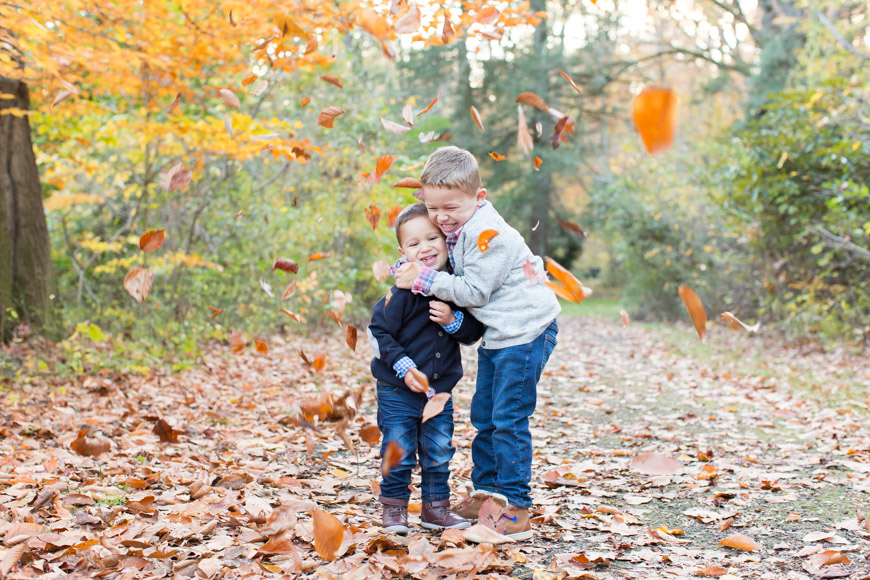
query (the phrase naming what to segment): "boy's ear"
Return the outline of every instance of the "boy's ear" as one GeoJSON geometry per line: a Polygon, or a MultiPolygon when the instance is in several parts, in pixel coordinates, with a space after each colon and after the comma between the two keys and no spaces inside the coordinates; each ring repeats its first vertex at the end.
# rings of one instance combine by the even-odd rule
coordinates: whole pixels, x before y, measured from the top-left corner
{"type": "Polygon", "coordinates": [[[400,245],[398,248],[397,248],[400,255],[404,256],[404,253],[400,245]]]}
{"type": "Polygon", "coordinates": [[[476,202],[479,204],[486,200],[487,190],[484,188],[480,188],[475,195],[476,202]]]}

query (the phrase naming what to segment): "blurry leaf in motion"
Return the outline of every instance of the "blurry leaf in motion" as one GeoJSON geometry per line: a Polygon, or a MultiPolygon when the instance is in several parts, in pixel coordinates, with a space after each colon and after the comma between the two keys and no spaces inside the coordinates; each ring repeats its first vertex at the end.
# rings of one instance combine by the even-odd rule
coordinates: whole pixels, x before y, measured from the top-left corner
{"type": "Polygon", "coordinates": [[[373,446],[380,442],[381,434],[380,430],[376,424],[366,424],[360,430],[360,438],[371,446],[373,446]]]}
{"type": "Polygon", "coordinates": [[[423,109],[419,112],[418,112],[416,116],[418,117],[430,111],[432,108],[438,101],[442,93],[440,91],[437,96],[423,109]]]}
{"type": "Polygon", "coordinates": [[[521,106],[517,105],[518,114],[517,145],[518,147],[524,154],[529,155],[533,149],[533,140],[530,132],[528,128],[526,117],[521,106]]]}
{"type": "MultiPolygon", "coordinates": [[[[395,227],[396,220],[398,216],[402,209],[402,206],[396,205],[389,209],[387,216],[387,225],[391,228],[395,227]]],[[[393,187],[397,187],[398,183],[393,185],[393,187]]]]}
{"type": "Polygon", "coordinates": [[[427,376],[423,372],[416,368],[412,368],[407,372],[410,374],[424,387],[424,391],[429,389],[429,381],[427,376]]]}
{"type": "Polygon", "coordinates": [[[582,90],[579,86],[575,84],[574,80],[565,72],[557,69],[559,73],[570,85],[578,94],[582,94],[582,90]]]}
{"type": "Polygon", "coordinates": [[[672,89],[658,88],[650,88],[643,91],[634,98],[632,104],[632,116],[634,124],[648,153],[653,154],[661,153],[667,150],[673,143],[678,114],[676,93],[672,89]]]}
{"type": "Polygon", "coordinates": [[[378,158],[374,175],[372,177],[372,181],[375,183],[379,183],[386,172],[393,164],[397,156],[395,155],[389,155],[378,158]]]}
{"type": "Polygon", "coordinates": [[[298,264],[294,260],[286,258],[275,258],[272,267],[273,271],[277,269],[287,272],[298,273],[298,264]]]}
{"type": "Polygon", "coordinates": [[[441,36],[441,40],[443,44],[448,44],[455,34],[455,31],[450,21],[449,14],[446,10],[444,16],[444,21],[441,36]]]}
{"type": "Polygon", "coordinates": [[[263,279],[259,279],[259,284],[266,294],[272,298],[276,297],[275,296],[273,292],[270,284],[263,279]]]}
{"type": "Polygon", "coordinates": [[[523,92],[517,97],[516,102],[530,105],[541,110],[549,113],[550,108],[540,96],[532,92],[523,92]]]}
{"type": "Polygon", "coordinates": [[[192,173],[183,163],[179,163],[160,175],[158,182],[166,191],[170,192],[180,190],[186,188],[190,182],[192,177],[192,173]]]}
{"type": "Polygon", "coordinates": [[[630,322],[630,318],[628,313],[626,310],[622,309],[621,311],[620,309],[620,315],[622,319],[623,328],[628,326],[630,322]]]}
{"type": "Polygon", "coordinates": [[[213,319],[224,312],[225,311],[209,305],[208,309],[212,311],[212,313],[209,320],[213,319]]]}
{"type": "Polygon", "coordinates": [[[324,253],[315,253],[311,254],[308,258],[308,262],[324,259],[328,258],[330,255],[329,251],[324,253]]]}
{"type": "MultiPolygon", "coordinates": [[[[297,322],[302,322],[302,319],[300,315],[283,308],[278,309],[286,315],[293,319],[297,322]]],[[[308,362],[307,359],[306,362],[308,362]]]]}
{"type": "Polygon", "coordinates": [[[335,560],[335,553],[341,545],[344,533],[344,528],[336,517],[322,510],[314,509],[312,512],[313,520],[314,540],[315,550],[324,560],[331,561],[335,560]]]}
{"type": "Polygon", "coordinates": [[[395,34],[408,34],[416,32],[420,29],[421,23],[421,13],[419,8],[415,5],[414,5],[403,15],[395,22],[394,27],[395,34]]]}
{"type": "Polygon", "coordinates": [[[444,392],[440,393],[437,393],[429,399],[424,408],[421,421],[423,423],[439,414],[443,411],[447,401],[449,401],[451,396],[449,392],[444,392]]]}
{"type": "Polygon", "coordinates": [[[562,220],[558,220],[559,225],[563,228],[571,232],[578,234],[582,239],[586,239],[587,236],[581,227],[577,224],[573,222],[562,220]]]}
{"type": "Polygon", "coordinates": [[[398,465],[406,451],[395,441],[389,441],[386,445],[382,459],[382,473],[384,477],[387,477],[394,467],[398,465]]]}
{"type": "Polygon", "coordinates": [[[575,122],[569,117],[565,115],[558,120],[554,128],[554,132],[551,138],[551,142],[553,149],[557,149],[560,144],[567,143],[567,137],[568,133],[574,133],[575,122]]]}
{"type": "Polygon", "coordinates": [[[489,229],[482,231],[478,237],[477,244],[480,251],[483,252],[487,251],[489,248],[489,244],[493,238],[500,234],[495,230],[489,229]]]}
{"type": "Polygon", "coordinates": [[[150,293],[154,276],[153,272],[144,267],[139,266],[135,266],[126,275],[123,282],[124,287],[131,296],[139,303],[143,303],[150,293]]]}
{"type": "Polygon", "coordinates": [[[77,454],[88,457],[95,457],[107,452],[111,448],[111,444],[109,440],[101,436],[97,435],[90,437],[88,435],[91,430],[90,425],[85,425],[80,428],[76,438],[70,444],[71,449],[77,454]]]}
{"type": "Polygon", "coordinates": [[[160,418],[156,422],[152,432],[158,436],[160,441],[164,443],[179,443],[178,436],[184,432],[171,427],[164,419],[160,418]]]}
{"type": "Polygon", "coordinates": [[[485,132],[485,130],[481,120],[480,115],[477,109],[472,105],[470,108],[470,112],[473,120],[476,125],[481,131],[481,132],[485,132]]]}
{"type": "Polygon", "coordinates": [[[719,545],[752,552],[758,551],[762,548],[757,542],[748,536],[740,533],[735,533],[723,539],[719,543],[719,545]]]}
{"type": "Polygon", "coordinates": [[[376,205],[372,204],[365,208],[364,207],[364,211],[367,219],[372,226],[373,230],[376,229],[381,217],[381,211],[376,205]]]}
{"type": "Polygon", "coordinates": [[[357,12],[357,25],[380,41],[385,41],[389,34],[389,26],[386,20],[380,16],[374,11],[370,9],[364,9],[357,12]]]}
{"type": "Polygon", "coordinates": [[[552,275],[555,281],[547,281],[546,285],[554,291],[560,297],[571,302],[580,303],[592,294],[592,290],[584,285],[566,269],[560,265],[551,258],[546,257],[546,268],[550,275],[552,275]]]}
{"type": "Polygon", "coordinates": [[[303,97],[300,101],[300,105],[303,107],[307,106],[310,102],[311,101],[311,97],[303,97]]]}
{"type": "Polygon", "coordinates": [[[372,270],[375,277],[380,283],[388,279],[391,275],[390,270],[390,264],[386,259],[382,259],[375,262],[372,266],[372,270]]]}
{"type": "Polygon", "coordinates": [[[705,330],[706,320],[706,314],[701,301],[697,294],[686,285],[682,284],[678,289],[678,293],[685,305],[695,327],[700,339],[703,339],[703,335],[705,330]]]}
{"type": "Polygon", "coordinates": [[[539,157],[535,156],[534,159],[534,166],[535,170],[539,170],[541,166],[543,163],[542,159],[539,157]]]}
{"type": "Polygon", "coordinates": [[[496,152],[490,152],[489,155],[492,159],[498,162],[498,161],[502,161],[506,159],[506,156],[500,154],[496,152]]]}
{"type": "Polygon", "coordinates": [[[151,252],[155,251],[161,247],[165,238],[165,230],[161,229],[159,230],[151,230],[142,235],[139,242],[140,249],[144,252],[151,252]]]}
{"type": "Polygon", "coordinates": [[[321,354],[316,356],[312,363],[313,369],[314,367],[315,372],[321,372],[325,368],[326,354],[321,354]]]}
{"type": "Polygon", "coordinates": [[[334,119],[338,116],[344,114],[345,112],[342,108],[335,106],[330,106],[322,109],[317,120],[318,125],[331,129],[333,126],[334,119]]]}
{"type": "Polygon", "coordinates": [[[258,339],[256,340],[255,341],[255,350],[260,353],[263,354],[267,354],[268,352],[268,345],[263,341],[258,339]]]}
{"type": "Polygon", "coordinates": [[[181,101],[181,97],[182,97],[181,93],[177,93],[177,94],[171,103],[166,107],[165,112],[167,114],[171,113],[175,108],[177,108],[181,101]]]}
{"type": "Polygon", "coordinates": [[[379,116],[379,119],[382,125],[388,132],[399,135],[403,135],[409,131],[410,127],[405,126],[383,118],[379,116]]]}
{"type": "Polygon", "coordinates": [[[242,352],[245,347],[245,343],[242,334],[238,330],[234,329],[231,331],[230,344],[231,348],[234,353],[238,354],[242,352]]]}
{"type": "Polygon", "coordinates": [[[296,285],[297,283],[295,279],[286,287],[281,296],[281,300],[284,301],[292,297],[296,290],[296,285]]]}
{"type": "Polygon", "coordinates": [[[677,473],[682,467],[682,463],[670,456],[657,453],[644,453],[634,457],[629,463],[630,468],[635,471],[648,475],[671,475],[677,473]]]}
{"type": "Polygon", "coordinates": [[[52,108],[73,94],[77,94],[78,90],[75,86],[65,80],[61,79],[60,81],[63,87],[61,90],[59,90],[51,104],[50,108],[52,108]]]}
{"type": "Polygon", "coordinates": [[[238,98],[231,90],[227,89],[220,89],[219,92],[221,98],[224,104],[231,108],[236,109],[240,109],[240,102],[238,98]]]}
{"type": "Polygon", "coordinates": [[[407,104],[403,109],[402,113],[403,119],[410,127],[414,127],[414,122],[413,107],[411,104],[407,104]]]}
{"type": "MultiPolygon", "coordinates": [[[[402,188],[419,189],[422,185],[419,179],[407,177],[401,179],[392,186],[398,188],[402,188]]],[[[395,206],[391,209],[391,213],[395,208],[399,208],[395,215],[393,219],[395,220],[395,218],[402,209],[400,206],[395,206]]],[[[394,227],[394,220],[393,223],[390,227],[394,227]]]]}
{"type": "Polygon", "coordinates": [[[760,322],[750,326],[745,324],[730,312],[723,312],[721,315],[721,319],[729,323],[729,327],[734,330],[738,330],[742,329],[752,333],[757,333],[760,328],[760,322]]]}
{"type": "Polygon", "coordinates": [[[477,12],[473,20],[473,23],[478,23],[484,25],[489,25],[499,19],[500,12],[495,6],[485,6],[477,12]]]}
{"type": "Polygon", "coordinates": [[[340,80],[336,77],[332,75],[325,74],[320,76],[321,79],[327,82],[336,86],[341,89],[343,89],[343,86],[340,80]]]}
{"type": "Polygon", "coordinates": [[[358,332],[357,328],[352,325],[348,325],[346,332],[346,342],[349,347],[354,352],[357,344],[358,332]]]}
{"type": "Polygon", "coordinates": [[[235,139],[234,138],[234,132],[231,118],[228,116],[224,118],[224,120],[225,128],[230,137],[231,140],[235,139]]]}

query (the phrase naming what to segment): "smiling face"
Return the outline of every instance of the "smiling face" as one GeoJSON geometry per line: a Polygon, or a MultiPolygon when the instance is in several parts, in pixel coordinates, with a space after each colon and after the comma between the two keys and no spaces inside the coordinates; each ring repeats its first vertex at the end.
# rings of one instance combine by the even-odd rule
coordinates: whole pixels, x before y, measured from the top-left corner
{"type": "Polygon", "coordinates": [[[399,252],[411,262],[416,262],[430,269],[441,271],[445,269],[448,259],[448,254],[445,239],[437,227],[426,216],[420,216],[411,219],[401,225],[400,234],[400,244],[399,252]]]}
{"type": "Polygon", "coordinates": [[[473,216],[476,209],[485,199],[487,191],[481,187],[473,196],[462,190],[454,187],[424,185],[421,190],[425,205],[430,219],[444,234],[449,236],[463,226],[473,216]]]}

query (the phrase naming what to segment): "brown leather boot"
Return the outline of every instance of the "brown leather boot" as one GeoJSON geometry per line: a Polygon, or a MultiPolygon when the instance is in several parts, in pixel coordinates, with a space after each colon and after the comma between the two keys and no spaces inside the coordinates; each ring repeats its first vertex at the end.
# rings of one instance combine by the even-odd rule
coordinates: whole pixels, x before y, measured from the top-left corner
{"type": "Polygon", "coordinates": [[[401,535],[405,535],[409,532],[408,523],[408,501],[380,496],[379,501],[383,504],[382,519],[382,526],[385,531],[393,532],[401,535]]]}
{"type": "Polygon", "coordinates": [[[507,506],[508,502],[506,497],[500,494],[483,490],[473,490],[466,495],[452,510],[461,517],[471,520],[477,520],[480,508],[488,498],[492,498],[498,503],[503,506],[507,506]]]}
{"type": "Polygon", "coordinates": [[[446,528],[459,529],[469,528],[472,524],[466,519],[459,516],[450,510],[450,501],[445,499],[433,502],[423,502],[421,513],[421,526],[427,529],[442,529],[446,528]]]}
{"type": "Polygon", "coordinates": [[[525,540],[529,539],[533,536],[528,509],[509,505],[501,517],[501,524],[504,524],[503,534],[515,540],[525,540]]]}

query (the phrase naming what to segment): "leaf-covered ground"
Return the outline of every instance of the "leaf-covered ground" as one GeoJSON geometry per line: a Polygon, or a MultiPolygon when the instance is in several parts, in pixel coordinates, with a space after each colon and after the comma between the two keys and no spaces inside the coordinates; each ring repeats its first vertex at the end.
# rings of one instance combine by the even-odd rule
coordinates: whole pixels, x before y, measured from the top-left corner
{"type": "MultiPolygon", "coordinates": [[[[404,538],[381,533],[376,495],[379,476],[377,450],[360,438],[361,429],[375,422],[375,401],[367,367],[370,353],[364,341],[351,353],[341,332],[318,340],[273,336],[264,355],[250,346],[238,356],[219,344],[193,370],[177,376],[155,371],[149,378],[97,372],[72,384],[26,387],[11,385],[0,413],[0,576],[140,578],[183,577],[437,578],[510,577],[559,578],[869,578],[867,494],[870,489],[870,440],[866,414],[870,366],[867,358],[841,351],[806,353],[716,327],[697,348],[688,326],[672,331],[599,319],[563,317],[558,346],[542,380],[533,427],[537,453],[534,465],[535,539],[496,546],[466,544],[460,532],[433,534],[418,528],[419,493],[412,500],[412,534],[404,538]],[[312,520],[312,509],[332,514],[344,527],[333,562],[322,559],[337,534],[312,520]],[[310,360],[325,353],[325,368],[318,372],[298,355],[303,347],[310,360]],[[340,395],[363,389],[360,405],[340,395]]],[[[468,407],[473,389],[474,350],[467,350],[467,377],[456,389],[457,422],[453,490],[463,490],[470,473],[468,407]]]]}

